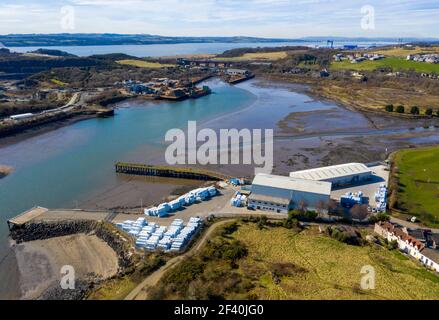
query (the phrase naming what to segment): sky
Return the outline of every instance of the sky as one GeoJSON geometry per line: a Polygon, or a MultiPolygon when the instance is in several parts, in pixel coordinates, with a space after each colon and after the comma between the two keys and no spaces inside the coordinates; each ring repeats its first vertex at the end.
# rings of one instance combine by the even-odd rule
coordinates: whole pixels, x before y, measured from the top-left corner
{"type": "Polygon", "coordinates": [[[152,34],[170,36],[249,36],[273,38],[297,38],[309,36],[380,37],[432,37],[439,38],[439,0],[433,0],[246,0],[0,0],[0,34],[21,33],[105,33],[152,34]]]}

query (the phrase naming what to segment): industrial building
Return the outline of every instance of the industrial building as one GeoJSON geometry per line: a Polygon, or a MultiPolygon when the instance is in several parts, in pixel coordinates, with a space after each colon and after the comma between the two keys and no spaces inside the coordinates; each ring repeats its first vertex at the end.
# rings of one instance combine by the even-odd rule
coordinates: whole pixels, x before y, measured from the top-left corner
{"type": "Polygon", "coordinates": [[[235,76],[249,76],[250,74],[251,73],[247,70],[243,69],[236,69],[230,68],[226,70],[226,74],[228,75],[235,76]]]}
{"type": "Polygon", "coordinates": [[[331,182],[333,187],[356,184],[372,179],[372,170],[365,165],[360,163],[350,163],[344,164],[331,166],[312,169],[293,172],[290,173],[290,177],[295,178],[316,181],[322,181],[331,182]]]}
{"type": "Polygon", "coordinates": [[[327,205],[330,199],[331,183],[322,181],[304,180],[304,179],[264,174],[257,174],[253,181],[251,189],[251,194],[248,199],[248,207],[255,209],[270,211],[281,213],[288,213],[289,210],[305,207],[309,210],[317,210],[326,211],[327,205]]]}

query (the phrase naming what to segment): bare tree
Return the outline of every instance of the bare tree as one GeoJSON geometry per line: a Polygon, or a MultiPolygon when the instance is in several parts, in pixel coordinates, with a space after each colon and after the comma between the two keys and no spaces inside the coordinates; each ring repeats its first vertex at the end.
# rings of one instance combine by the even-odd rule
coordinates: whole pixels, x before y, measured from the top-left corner
{"type": "Polygon", "coordinates": [[[368,217],[369,213],[367,207],[368,206],[364,204],[362,205],[356,204],[351,208],[349,212],[351,216],[352,219],[355,219],[359,221],[363,221],[364,220],[368,217]]]}
{"type": "Polygon", "coordinates": [[[303,199],[301,199],[298,204],[298,209],[303,213],[305,213],[307,210],[307,204],[305,200],[303,199]]]}

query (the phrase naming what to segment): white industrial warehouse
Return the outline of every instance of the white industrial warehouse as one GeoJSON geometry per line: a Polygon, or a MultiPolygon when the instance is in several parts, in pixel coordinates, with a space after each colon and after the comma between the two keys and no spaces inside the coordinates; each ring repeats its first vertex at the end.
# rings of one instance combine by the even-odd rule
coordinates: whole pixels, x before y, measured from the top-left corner
{"type": "Polygon", "coordinates": [[[331,187],[331,182],[309,180],[291,177],[262,174],[257,174],[252,183],[251,194],[248,199],[248,207],[260,210],[272,211],[280,213],[288,213],[289,210],[298,208],[304,205],[310,210],[325,210],[330,199],[331,187]]]}
{"type": "Polygon", "coordinates": [[[356,184],[372,179],[372,170],[365,165],[360,163],[349,163],[345,164],[331,166],[312,169],[293,172],[290,173],[290,177],[316,181],[322,181],[331,182],[333,187],[356,184]]]}

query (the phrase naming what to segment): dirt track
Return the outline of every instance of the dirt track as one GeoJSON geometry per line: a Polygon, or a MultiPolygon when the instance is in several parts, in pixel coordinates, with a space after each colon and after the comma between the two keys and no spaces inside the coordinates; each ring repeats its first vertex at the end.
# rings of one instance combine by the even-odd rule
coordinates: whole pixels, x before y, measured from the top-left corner
{"type": "Polygon", "coordinates": [[[157,285],[160,280],[165,273],[170,270],[176,266],[187,257],[193,255],[199,251],[202,247],[206,241],[213,233],[219,227],[225,224],[234,220],[235,219],[228,219],[213,224],[202,237],[194,247],[187,252],[170,260],[161,268],[150,275],[146,278],[132,291],[125,297],[125,300],[144,300],[148,299],[147,288],[157,285]]]}

